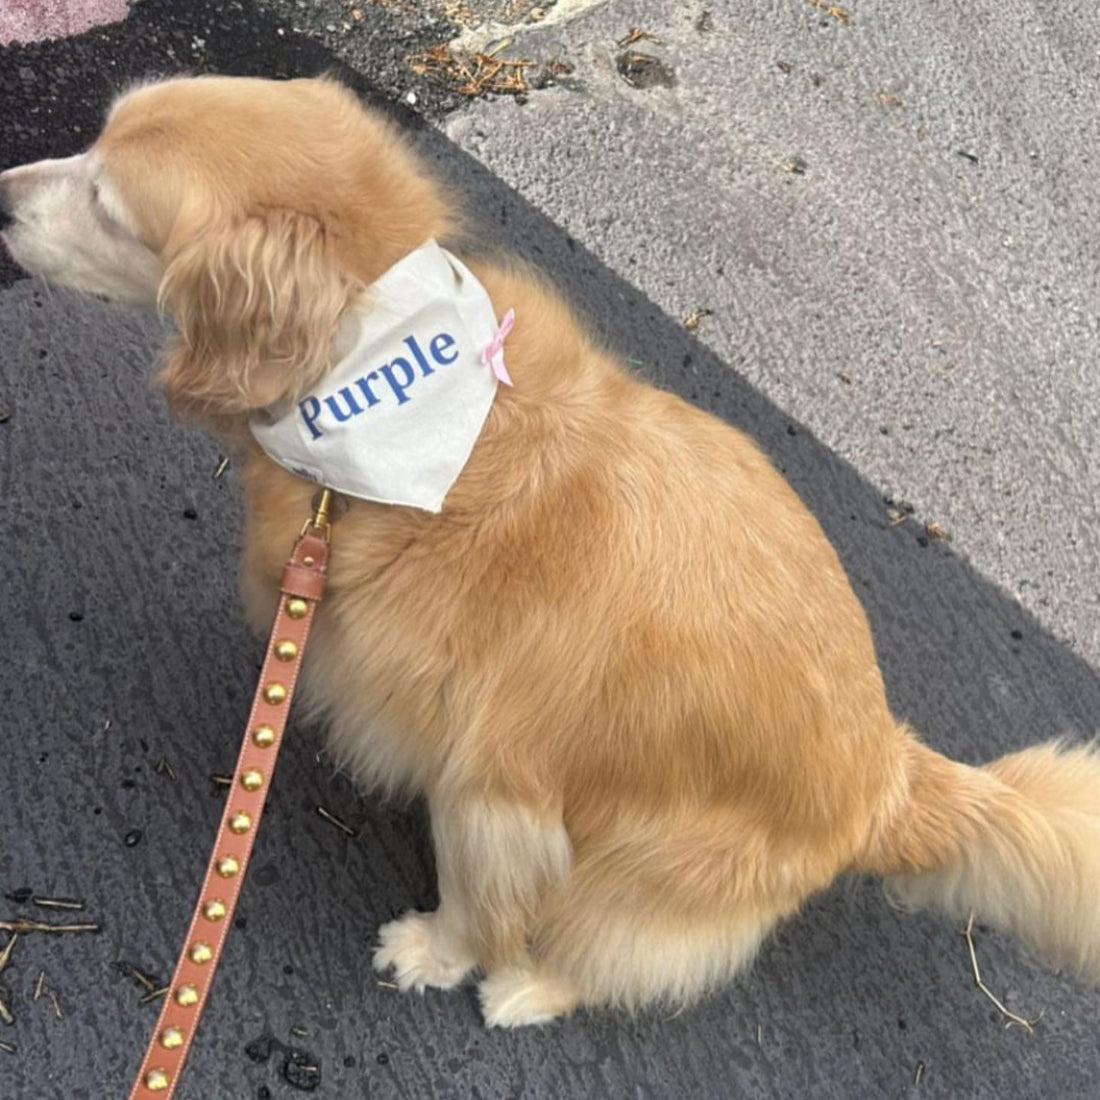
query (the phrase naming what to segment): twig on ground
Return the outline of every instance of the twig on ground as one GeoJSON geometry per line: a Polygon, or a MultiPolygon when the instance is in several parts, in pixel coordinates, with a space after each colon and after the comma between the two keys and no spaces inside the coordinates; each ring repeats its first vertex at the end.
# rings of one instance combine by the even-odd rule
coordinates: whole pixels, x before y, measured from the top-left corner
{"type": "Polygon", "coordinates": [[[74,899],[40,897],[36,896],[32,898],[32,904],[42,908],[53,909],[78,910],[84,910],[84,902],[74,899]]]}
{"type": "Polygon", "coordinates": [[[10,959],[13,948],[19,937],[17,933],[13,933],[4,947],[0,952],[0,974],[6,967],[10,959]]]}
{"type": "Polygon", "coordinates": [[[1010,1011],[989,989],[984,983],[981,977],[972,933],[974,921],[974,915],[971,911],[967,925],[963,933],[967,943],[971,962],[973,979],[976,986],[994,1005],[1005,1021],[1006,1027],[1014,1025],[1021,1027],[1030,1034],[1034,1034],[1034,1027],[1042,1018],[1042,1013],[1033,1019],[1028,1020],[1010,1011]]]}
{"type": "Polygon", "coordinates": [[[316,809],[317,814],[328,821],[347,835],[352,838],[358,836],[357,832],[322,806],[318,805],[316,809]]]}
{"type": "Polygon", "coordinates": [[[119,972],[133,980],[141,986],[149,993],[154,992],[158,987],[157,980],[126,961],[119,961],[115,964],[119,972]]]}
{"type": "Polygon", "coordinates": [[[0,930],[21,933],[39,932],[50,933],[71,933],[94,932],[98,933],[101,929],[100,925],[92,923],[78,924],[54,924],[24,919],[17,919],[12,921],[0,921],[0,930]]]}

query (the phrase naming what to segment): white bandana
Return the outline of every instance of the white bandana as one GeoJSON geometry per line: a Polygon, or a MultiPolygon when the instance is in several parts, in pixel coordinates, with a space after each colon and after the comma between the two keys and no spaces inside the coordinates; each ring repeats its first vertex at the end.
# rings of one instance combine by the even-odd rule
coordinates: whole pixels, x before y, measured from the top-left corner
{"type": "Polygon", "coordinates": [[[362,300],[345,316],[351,350],[333,366],[320,384],[291,410],[275,420],[258,413],[249,424],[254,437],[270,458],[297,475],[354,497],[440,512],[445,497],[467,461],[494,400],[498,378],[508,383],[500,344],[511,325],[511,310],[499,327],[488,293],[459,259],[430,240],[389,269],[365,291],[362,300]]]}

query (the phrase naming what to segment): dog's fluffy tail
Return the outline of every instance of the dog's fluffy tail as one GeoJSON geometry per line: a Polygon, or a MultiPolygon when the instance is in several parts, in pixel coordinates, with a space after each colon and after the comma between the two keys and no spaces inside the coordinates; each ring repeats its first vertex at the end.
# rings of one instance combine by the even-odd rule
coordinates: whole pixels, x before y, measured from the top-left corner
{"type": "Polygon", "coordinates": [[[974,768],[949,760],[920,743],[906,729],[899,729],[907,772],[907,791],[883,815],[857,869],[885,875],[888,895],[905,907],[936,907],[963,921],[971,913],[981,922],[1016,934],[1043,962],[1068,969],[1087,980],[1100,983],[1100,748],[1096,745],[1069,747],[1060,741],[1043,744],[974,768]]]}

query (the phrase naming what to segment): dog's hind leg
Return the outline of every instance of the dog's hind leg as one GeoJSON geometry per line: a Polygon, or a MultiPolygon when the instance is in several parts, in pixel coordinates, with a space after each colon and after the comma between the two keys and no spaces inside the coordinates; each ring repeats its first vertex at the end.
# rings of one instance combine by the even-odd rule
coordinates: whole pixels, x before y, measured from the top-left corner
{"type": "Polygon", "coordinates": [[[797,906],[797,898],[766,880],[782,876],[782,870],[761,873],[751,856],[724,851],[724,845],[706,840],[705,829],[685,832],[672,822],[622,828],[578,849],[573,871],[562,887],[549,896],[536,924],[527,963],[490,972],[479,988],[486,1023],[511,1027],[543,1022],[576,1006],[615,1006],[633,1009],[656,1003],[675,1010],[714,990],[749,965],[771,928],[797,906]]]}

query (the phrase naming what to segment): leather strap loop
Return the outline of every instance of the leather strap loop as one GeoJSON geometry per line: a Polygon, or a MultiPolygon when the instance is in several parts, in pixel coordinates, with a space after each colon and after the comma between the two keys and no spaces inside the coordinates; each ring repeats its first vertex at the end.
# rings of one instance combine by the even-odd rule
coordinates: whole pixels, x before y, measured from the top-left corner
{"type": "Polygon", "coordinates": [[[323,592],[328,554],[328,519],[322,525],[308,524],[297,542],[282,575],[282,593],[260,678],[219,829],[198,900],[176,969],[129,1100],[170,1100],[181,1077],[183,1067],[201,1016],[234,912],[271,781],[316,604],[323,592]]]}
{"type": "Polygon", "coordinates": [[[309,568],[289,563],[284,567],[280,589],[285,594],[297,595],[314,600],[319,600],[324,587],[324,578],[318,576],[309,568]]]}

